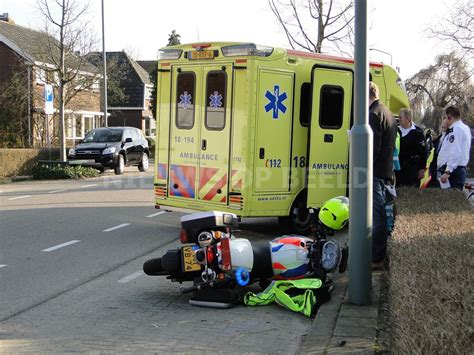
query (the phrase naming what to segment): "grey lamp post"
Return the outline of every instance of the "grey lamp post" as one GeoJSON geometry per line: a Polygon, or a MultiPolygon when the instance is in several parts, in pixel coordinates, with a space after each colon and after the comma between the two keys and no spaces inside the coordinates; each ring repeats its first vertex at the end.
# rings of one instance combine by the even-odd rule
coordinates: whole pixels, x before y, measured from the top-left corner
{"type": "Polygon", "coordinates": [[[107,77],[106,60],[105,39],[105,31],[104,10],[104,0],[101,1],[102,7],[102,45],[103,67],[103,104],[104,120],[105,126],[108,126],[107,106],[107,77]]]}
{"type": "Polygon", "coordinates": [[[349,266],[348,270],[349,276],[349,302],[353,304],[366,305],[371,303],[371,296],[372,280],[371,276],[372,254],[372,241],[371,237],[372,221],[372,159],[373,134],[368,122],[368,61],[367,38],[367,0],[356,0],[355,5],[355,68],[354,95],[355,99],[354,108],[354,124],[350,133],[349,192],[350,204],[349,237],[349,266]]]}

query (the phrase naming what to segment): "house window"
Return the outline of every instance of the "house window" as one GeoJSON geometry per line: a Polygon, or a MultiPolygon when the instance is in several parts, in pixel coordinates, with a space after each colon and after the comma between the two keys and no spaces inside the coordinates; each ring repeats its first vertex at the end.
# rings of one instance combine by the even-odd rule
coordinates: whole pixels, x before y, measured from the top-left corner
{"type": "Polygon", "coordinates": [[[153,88],[151,87],[145,86],[145,97],[147,100],[151,100],[152,98],[152,94],[153,88]]]}
{"type": "Polygon", "coordinates": [[[84,116],[84,133],[86,134],[94,128],[94,117],[92,116],[84,116]]]}
{"type": "Polygon", "coordinates": [[[194,125],[194,111],[195,89],[195,78],[194,73],[186,72],[182,72],[178,74],[177,81],[177,93],[176,100],[177,104],[176,117],[176,126],[181,129],[191,129],[194,125]]]}
{"type": "Polygon", "coordinates": [[[85,136],[84,135],[83,124],[83,119],[82,115],[78,115],[75,120],[75,137],[73,138],[80,139],[85,136]]]}
{"type": "Polygon", "coordinates": [[[343,119],[344,92],[342,87],[338,86],[329,85],[325,85],[321,87],[320,98],[320,110],[319,123],[322,128],[329,129],[338,129],[342,127],[343,119]]]}
{"type": "Polygon", "coordinates": [[[100,83],[99,79],[95,80],[94,80],[91,86],[91,89],[96,92],[100,91],[100,83]]]}
{"type": "Polygon", "coordinates": [[[205,124],[207,129],[212,130],[220,130],[224,129],[225,125],[226,92],[227,77],[225,72],[221,71],[213,71],[208,73],[207,78],[207,83],[206,98],[207,102],[206,109],[206,115],[205,124]]]}
{"type": "Polygon", "coordinates": [[[103,118],[102,116],[94,116],[94,128],[98,128],[101,127],[101,122],[103,118]]]}
{"type": "Polygon", "coordinates": [[[46,84],[47,82],[47,75],[46,70],[42,68],[36,67],[35,71],[36,73],[36,83],[41,84],[46,84]]]}
{"type": "Polygon", "coordinates": [[[73,139],[74,137],[74,118],[72,114],[71,114],[66,117],[65,121],[66,137],[70,139],[73,139]]]}
{"type": "Polygon", "coordinates": [[[154,137],[156,133],[156,120],[151,117],[146,117],[144,118],[145,122],[145,136],[148,137],[154,137]]]}

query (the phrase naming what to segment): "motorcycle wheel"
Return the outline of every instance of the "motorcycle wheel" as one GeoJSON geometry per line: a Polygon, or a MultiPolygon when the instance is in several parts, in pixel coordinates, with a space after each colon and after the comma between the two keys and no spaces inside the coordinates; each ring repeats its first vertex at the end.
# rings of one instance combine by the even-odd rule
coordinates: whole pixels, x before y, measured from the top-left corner
{"type": "Polygon", "coordinates": [[[146,261],[143,266],[143,271],[148,275],[153,276],[158,275],[162,275],[164,270],[162,266],[162,259],[160,258],[154,258],[156,259],[151,259],[146,261]]]}

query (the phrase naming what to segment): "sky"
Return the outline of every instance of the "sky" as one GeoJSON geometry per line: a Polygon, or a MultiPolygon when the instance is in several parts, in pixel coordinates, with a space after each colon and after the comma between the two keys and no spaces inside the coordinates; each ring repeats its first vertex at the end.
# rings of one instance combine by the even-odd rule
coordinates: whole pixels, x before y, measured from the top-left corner
{"type": "MultiPolygon", "coordinates": [[[[290,47],[284,33],[270,9],[267,0],[175,0],[171,1],[157,0],[103,0],[105,7],[105,35],[107,51],[117,51],[126,50],[136,59],[150,60],[157,59],[157,50],[167,44],[168,36],[174,28],[181,37],[181,43],[224,41],[239,41],[286,48],[290,47]]],[[[433,63],[436,55],[448,51],[447,45],[427,37],[426,30],[429,24],[438,22],[439,18],[448,13],[450,6],[457,0],[368,0],[369,26],[368,41],[369,47],[379,50],[368,51],[370,60],[383,62],[399,68],[401,76],[406,79],[425,67],[433,63]]],[[[7,13],[17,24],[37,29],[42,27],[41,17],[36,6],[37,0],[0,0],[0,13],[7,13]]],[[[101,0],[75,0],[89,3],[89,14],[90,22],[94,27],[100,41],[101,29],[101,0]]]]}

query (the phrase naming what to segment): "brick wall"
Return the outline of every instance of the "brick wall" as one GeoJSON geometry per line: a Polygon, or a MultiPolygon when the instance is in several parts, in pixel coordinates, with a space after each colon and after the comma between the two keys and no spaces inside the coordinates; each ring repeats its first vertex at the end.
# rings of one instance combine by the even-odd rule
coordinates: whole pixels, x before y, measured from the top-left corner
{"type": "Polygon", "coordinates": [[[18,67],[20,63],[20,58],[8,47],[3,43],[0,42],[0,87],[5,84],[9,82],[11,77],[12,69],[18,67]]]}

